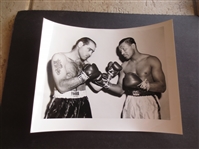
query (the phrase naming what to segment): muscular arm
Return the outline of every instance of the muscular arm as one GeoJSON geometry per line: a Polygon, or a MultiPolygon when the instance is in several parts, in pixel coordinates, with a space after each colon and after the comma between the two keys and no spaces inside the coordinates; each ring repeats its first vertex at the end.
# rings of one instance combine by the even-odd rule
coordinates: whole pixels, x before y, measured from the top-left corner
{"type": "Polygon", "coordinates": [[[116,93],[117,95],[122,96],[124,93],[123,86],[122,88],[123,83],[123,79],[125,75],[125,74],[122,69],[119,74],[119,76],[117,84],[114,84],[110,83],[110,87],[107,89],[110,90],[112,92],[116,93]]]}
{"type": "Polygon", "coordinates": [[[152,77],[154,81],[155,82],[150,82],[150,89],[148,90],[155,92],[159,92],[163,93],[166,89],[166,85],[164,72],[163,72],[161,63],[159,59],[155,57],[149,57],[148,60],[151,66],[151,69],[152,77]]]}
{"type": "Polygon", "coordinates": [[[91,82],[89,82],[90,86],[97,92],[101,91],[103,88],[103,87],[97,85],[91,82]]]}
{"type": "Polygon", "coordinates": [[[55,54],[52,58],[51,62],[52,68],[52,72],[55,84],[59,92],[62,93],[75,89],[75,88],[84,83],[83,80],[79,79],[77,76],[77,71],[76,73],[73,64],[66,59],[65,55],[61,54],[55,54]]]}
{"type": "Polygon", "coordinates": [[[118,83],[116,84],[111,84],[110,82],[110,87],[108,89],[113,92],[119,95],[120,96],[122,96],[124,93],[124,91],[122,87],[123,80],[124,76],[124,72],[120,72],[120,76],[118,80],[118,83]]]}

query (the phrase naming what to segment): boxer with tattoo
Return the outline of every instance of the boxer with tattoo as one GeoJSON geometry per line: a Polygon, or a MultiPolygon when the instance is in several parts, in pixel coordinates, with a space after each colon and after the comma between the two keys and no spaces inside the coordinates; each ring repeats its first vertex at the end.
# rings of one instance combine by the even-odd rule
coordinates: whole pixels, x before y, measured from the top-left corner
{"type": "Polygon", "coordinates": [[[95,64],[89,64],[87,60],[93,53],[96,48],[96,43],[88,37],[83,37],[77,41],[71,52],[59,53],[54,54],[51,60],[52,72],[53,78],[55,83],[53,99],[47,110],[46,118],[92,118],[91,108],[86,94],[86,82],[89,82],[101,76],[101,72],[100,72],[95,64]]]}

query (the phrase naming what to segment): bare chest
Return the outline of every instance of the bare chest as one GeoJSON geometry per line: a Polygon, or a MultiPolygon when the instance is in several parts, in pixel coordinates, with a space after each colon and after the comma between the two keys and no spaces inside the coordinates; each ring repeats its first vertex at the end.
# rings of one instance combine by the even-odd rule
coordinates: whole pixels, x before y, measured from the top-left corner
{"type": "Polygon", "coordinates": [[[71,62],[65,65],[66,72],[69,76],[70,73],[69,79],[70,77],[74,77],[78,75],[78,73],[79,75],[82,70],[83,66],[83,64],[82,63],[78,63],[78,62],[71,61],[71,62]]]}
{"type": "Polygon", "coordinates": [[[77,75],[81,72],[83,67],[83,63],[76,62],[72,62],[71,69],[74,74],[77,75]]]}
{"type": "Polygon", "coordinates": [[[131,72],[136,74],[142,79],[149,78],[147,77],[151,76],[151,67],[149,63],[146,62],[148,61],[142,61],[140,62],[129,62],[124,69],[124,73],[128,73],[131,72]]]}
{"type": "MultiPolygon", "coordinates": [[[[70,62],[70,64],[66,66],[66,70],[67,68],[66,73],[66,79],[68,79],[76,77],[81,73],[83,66],[83,64],[81,63],[74,62],[70,62]]],[[[73,90],[77,90],[75,91],[80,90],[85,90],[85,84],[82,84],[78,86],[73,90]]]]}

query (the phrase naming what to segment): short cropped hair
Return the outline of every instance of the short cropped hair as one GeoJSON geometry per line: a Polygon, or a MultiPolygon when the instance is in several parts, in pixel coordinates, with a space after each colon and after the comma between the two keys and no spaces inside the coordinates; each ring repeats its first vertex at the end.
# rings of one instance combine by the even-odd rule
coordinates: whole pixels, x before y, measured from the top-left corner
{"type": "Polygon", "coordinates": [[[81,38],[76,42],[75,47],[79,42],[83,42],[83,45],[87,45],[91,42],[93,42],[96,47],[96,45],[95,41],[94,41],[91,39],[87,37],[82,37],[84,38],[81,38]]]}
{"type": "Polygon", "coordinates": [[[124,42],[130,45],[133,44],[135,44],[136,46],[136,44],[135,40],[131,37],[128,37],[123,39],[119,42],[119,46],[124,42]]]}

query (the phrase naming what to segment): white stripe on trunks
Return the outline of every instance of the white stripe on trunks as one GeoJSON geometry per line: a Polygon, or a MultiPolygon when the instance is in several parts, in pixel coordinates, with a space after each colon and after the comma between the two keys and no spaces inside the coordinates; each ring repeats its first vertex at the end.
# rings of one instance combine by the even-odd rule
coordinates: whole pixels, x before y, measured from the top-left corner
{"type": "Polygon", "coordinates": [[[75,98],[81,98],[87,96],[86,90],[80,91],[69,91],[62,94],[60,93],[56,90],[55,89],[53,97],[56,98],[68,98],[66,99],[70,98],[74,99],[75,98]]]}

